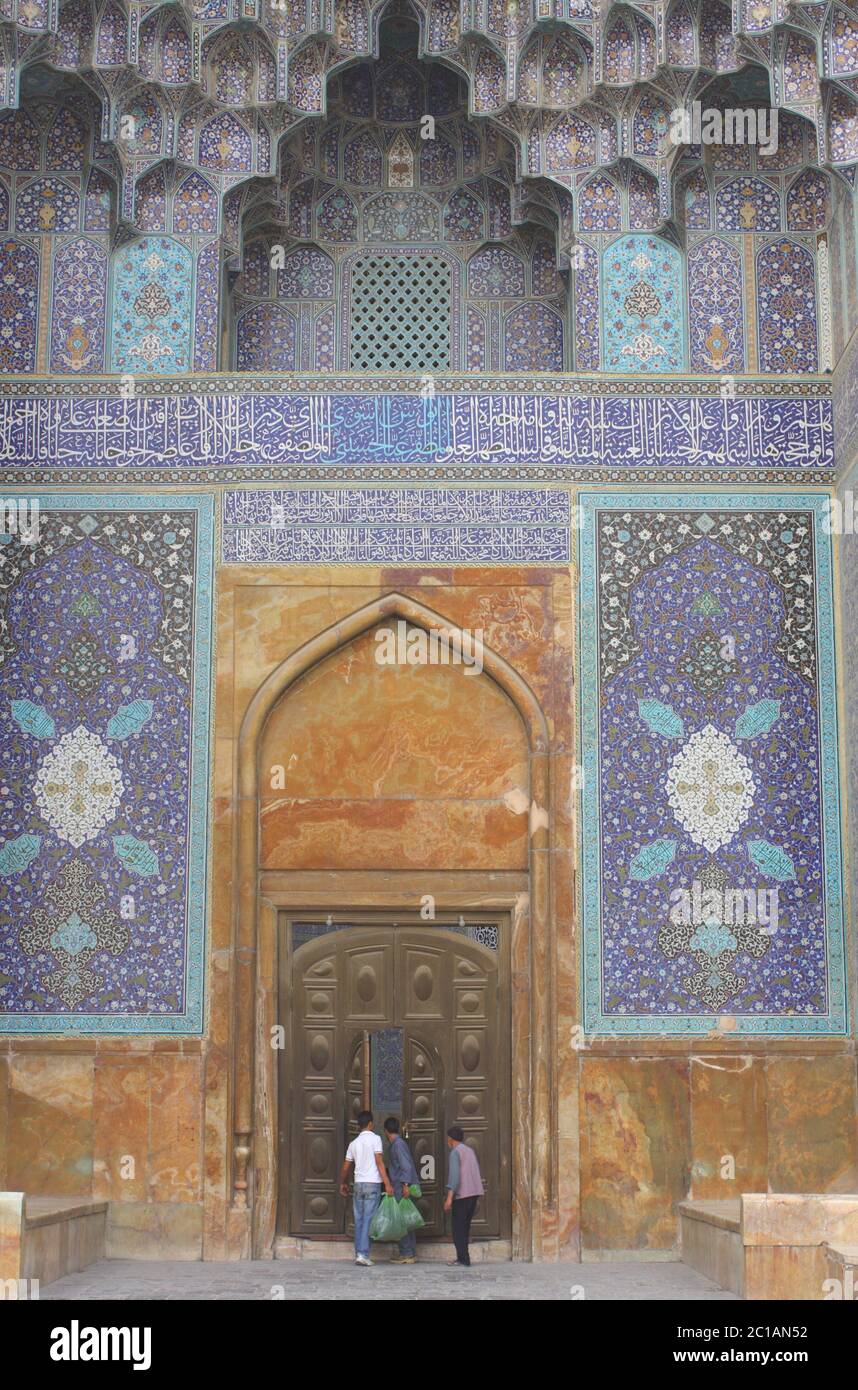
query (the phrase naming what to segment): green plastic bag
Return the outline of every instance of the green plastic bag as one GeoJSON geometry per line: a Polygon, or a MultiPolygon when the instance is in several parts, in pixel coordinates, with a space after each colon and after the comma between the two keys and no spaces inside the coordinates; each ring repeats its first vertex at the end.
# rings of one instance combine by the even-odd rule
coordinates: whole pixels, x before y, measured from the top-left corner
{"type": "Polygon", "coordinates": [[[418,1183],[409,1184],[409,1196],[412,1198],[418,1198],[422,1197],[422,1189],[418,1183]]]}
{"type": "Polygon", "coordinates": [[[415,1231],[426,1224],[419,1210],[410,1197],[403,1197],[398,1203],[400,1215],[405,1223],[406,1232],[415,1231]]]}
{"type": "Polygon", "coordinates": [[[405,1234],[407,1229],[400,1211],[400,1205],[393,1196],[385,1195],[376,1210],[370,1226],[370,1238],[375,1241],[400,1241],[405,1234]]]}

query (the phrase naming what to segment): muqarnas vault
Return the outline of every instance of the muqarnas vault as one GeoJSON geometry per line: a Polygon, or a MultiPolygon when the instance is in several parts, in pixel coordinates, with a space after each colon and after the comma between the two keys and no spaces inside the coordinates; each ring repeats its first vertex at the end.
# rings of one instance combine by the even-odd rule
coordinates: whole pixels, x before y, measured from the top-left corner
{"type": "Polygon", "coordinates": [[[0,116],[0,246],[5,320],[0,371],[81,375],[273,370],[673,373],[810,373],[832,367],[855,313],[853,179],[858,150],[858,21],[847,7],[796,4],[787,18],[774,5],[717,3],[592,7],[588,0],[487,3],[465,13],[455,2],[316,5],[249,0],[149,7],[8,1],[4,42],[5,115],[0,116]],[[708,112],[771,115],[776,138],[753,144],[741,119],[734,144],[674,144],[672,114],[698,103],[708,112]]]}

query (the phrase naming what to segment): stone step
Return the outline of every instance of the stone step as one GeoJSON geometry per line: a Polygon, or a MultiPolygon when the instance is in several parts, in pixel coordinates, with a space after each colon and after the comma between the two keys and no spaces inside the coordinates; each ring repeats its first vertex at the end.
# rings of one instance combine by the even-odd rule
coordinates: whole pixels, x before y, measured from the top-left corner
{"type": "MultiPolygon", "coordinates": [[[[298,1237],[281,1236],[276,1238],[273,1251],[275,1259],[335,1260],[354,1261],[354,1246],[352,1240],[315,1240],[298,1237]]],[[[512,1260],[511,1241],[495,1239],[491,1240],[472,1240],[469,1247],[472,1264],[512,1260]]],[[[417,1254],[419,1262],[445,1262],[455,1258],[455,1249],[451,1241],[418,1240],[417,1254]]],[[[386,1263],[398,1253],[396,1244],[386,1242],[373,1245],[370,1258],[379,1263],[386,1263]]]]}

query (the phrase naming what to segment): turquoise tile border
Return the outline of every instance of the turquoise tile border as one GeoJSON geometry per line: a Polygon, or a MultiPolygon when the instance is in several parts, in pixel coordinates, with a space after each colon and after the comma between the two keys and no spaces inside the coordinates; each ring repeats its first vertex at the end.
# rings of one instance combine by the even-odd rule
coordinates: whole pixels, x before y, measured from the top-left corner
{"type": "Polygon", "coordinates": [[[717,1029],[719,1015],[605,1015],[602,1008],[600,775],[598,729],[599,693],[599,659],[595,557],[596,519],[599,510],[656,511],[722,510],[749,511],[807,510],[813,517],[816,574],[819,725],[826,910],[826,937],[829,1013],[817,1016],[740,1015],[725,1010],[734,1021],[734,1035],[845,1036],[849,1030],[844,934],[840,785],[832,555],[831,539],[820,524],[827,512],[827,494],[648,493],[644,494],[582,491],[577,495],[580,508],[578,645],[580,665],[579,747],[582,766],[581,825],[583,1027],[586,1033],[615,1036],[700,1036],[717,1029]]]}
{"type": "MultiPolygon", "coordinates": [[[[191,714],[191,779],[188,796],[188,843],[186,916],[185,1011],[182,1015],[90,1015],[55,1013],[29,1017],[0,1014],[0,1034],[38,1035],[64,1033],[126,1036],[148,1034],[194,1036],[203,1033],[205,1008],[205,944],[209,827],[209,800],[213,658],[212,614],[213,610],[214,497],[207,494],[120,494],[38,495],[40,511],[76,510],[124,511],[193,510],[197,515],[197,558],[194,618],[194,669],[191,714]]],[[[19,491],[16,495],[37,496],[19,491]]],[[[6,489],[7,497],[17,493],[6,489]]]]}

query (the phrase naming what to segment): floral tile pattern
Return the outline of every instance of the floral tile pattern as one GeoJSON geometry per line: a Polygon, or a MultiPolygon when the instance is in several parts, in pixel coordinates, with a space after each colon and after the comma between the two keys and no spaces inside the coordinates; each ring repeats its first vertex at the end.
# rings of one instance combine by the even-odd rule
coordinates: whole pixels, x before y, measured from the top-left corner
{"type": "Polygon", "coordinates": [[[0,1032],[197,1033],[202,1027],[211,624],[212,501],[211,497],[41,497],[37,540],[30,546],[15,537],[4,547],[0,599],[0,736],[5,755],[0,804],[0,1032]]]}
{"type": "Polygon", "coordinates": [[[602,302],[604,353],[603,369],[615,372],[655,372],[680,371],[685,366],[681,261],[678,251],[653,237],[627,236],[611,244],[605,254],[602,270],[602,302]]]}
{"type": "Polygon", "coordinates": [[[53,290],[51,336],[51,369],[61,373],[100,373],[104,368],[104,333],[106,314],[108,271],[107,252],[95,241],[87,236],[66,241],[56,249],[53,262],[53,290]]]}
{"type": "Polygon", "coordinates": [[[582,655],[583,845],[586,1028],[616,1034],[705,1033],[720,1025],[736,1033],[843,1034],[846,1028],[831,561],[823,496],[583,494],[580,611],[582,655]]]}
{"type": "Polygon", "coordinates": [[[187,372],[191,363],[192,286],[192,264],[190,252],[180,243],[167,237],[147,237],[130,244],[121,255],[116,268],[113,297],[111,370],[124,373],[156,368],[163,373],[187,372]]]}

